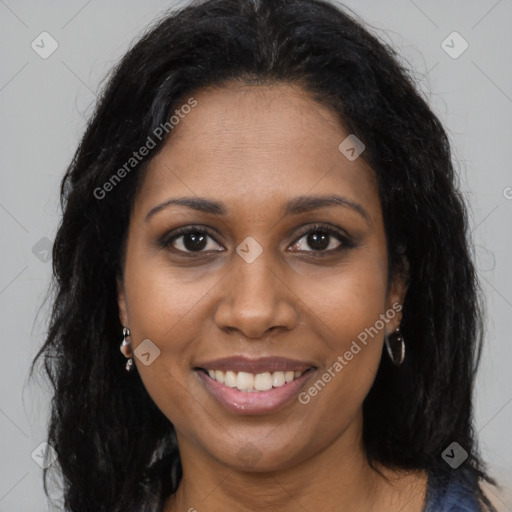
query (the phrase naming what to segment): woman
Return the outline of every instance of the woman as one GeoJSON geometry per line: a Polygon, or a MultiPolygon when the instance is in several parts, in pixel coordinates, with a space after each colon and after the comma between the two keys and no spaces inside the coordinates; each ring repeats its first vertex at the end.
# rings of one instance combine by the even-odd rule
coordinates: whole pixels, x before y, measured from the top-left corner
{"type": "Polygon", "coordinates": [[[339,8],[318,0],[208,0],[168,15],[131,48],[114,71],[61,186],[63,216],[53,251],[56,294],[48,337],[33,363],[41,356],[55,389],[48,441],[58,453],[57,466],[63,477],[65,506],[68,511],[340,511],[461,511],[494,510],[478,485],[480,478],[494,484],[480,458],[473,429],[472,388],[480,355],[482,335],[477,282],[468,244],[466,210],[457,187],[446,133],[397,60],[395,53],[339,8]]]}

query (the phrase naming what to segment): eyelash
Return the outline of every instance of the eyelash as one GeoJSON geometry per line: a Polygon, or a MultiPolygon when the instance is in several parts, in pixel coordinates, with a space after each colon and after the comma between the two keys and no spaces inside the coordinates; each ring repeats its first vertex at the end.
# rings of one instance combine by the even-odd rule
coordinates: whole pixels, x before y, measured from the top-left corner
{"type": "MultiPolygon", "coordinates": [[[[311,233],[315,233],[319,232],[337,238],[341,245],[334,249],[323,250],[298,251],[303,252],[312,253],[316,256],[330,255],[345,249],[349,249],[356,246],[353,240],[341,231],[327,224],[315,224],[300,234],[291,245],[295,245],[303,238],[311,233]]],[[[206,234],[218,243],[215,239],[216,235],[207,228],[200,226],[186,226],[175,230],[171,236],[167,236],[162,239],[160,243],[162,248],[169,248],[175,240],[184,235],[191,234],[206,234]]],[[[199,255],[208,252],[203,250],[199,251],[184,251],[179,249],[171,248],[179,253],[190,255],[199,255]]],[[[222,251],[213,251],[217,253],[222,251]]]]}

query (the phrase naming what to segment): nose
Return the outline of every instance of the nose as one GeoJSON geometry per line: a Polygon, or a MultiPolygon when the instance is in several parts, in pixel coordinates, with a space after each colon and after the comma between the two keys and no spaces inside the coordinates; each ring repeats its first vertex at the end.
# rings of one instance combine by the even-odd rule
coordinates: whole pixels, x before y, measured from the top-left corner
{"type": "Polygon", "coordinates": [[[297,298],[284,278],[285,273],[273,262],[269,251],[263,251],[254,262],[249,263],[235,253],[232,269],[223,279],[218,291],[221,295],[214,319],[217,326],[224,331],[237,334],[239,336],[251,339],[262,339],[271,331],[287,331],[292,329],[297,325],[298,317],[297,298]]]}

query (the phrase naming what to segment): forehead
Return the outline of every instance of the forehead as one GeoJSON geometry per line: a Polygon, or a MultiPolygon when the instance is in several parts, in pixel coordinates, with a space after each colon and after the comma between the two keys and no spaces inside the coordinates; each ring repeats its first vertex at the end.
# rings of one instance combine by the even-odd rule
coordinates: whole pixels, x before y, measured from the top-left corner
{"type": "Polygon", "coordinates": [[[245,205],[279,202],[279,198],[288,198],[308,194],[339,193],[365,203],[376,203],[377,186],[374,172],[361,157],[351,162],[339,151],[338,146],[350,134],[343,126],[336,112],[318,103],[298,86],[283,84],[260,86],[233,83],[223,87],[206,89],[194,94],[197,105],[181,116],[162,149],[149,164],[140,192],[138,202],[146,207],[153,203],[166,200],[169,196],[194,195],[218,198],[235,209],[245,205]]]}

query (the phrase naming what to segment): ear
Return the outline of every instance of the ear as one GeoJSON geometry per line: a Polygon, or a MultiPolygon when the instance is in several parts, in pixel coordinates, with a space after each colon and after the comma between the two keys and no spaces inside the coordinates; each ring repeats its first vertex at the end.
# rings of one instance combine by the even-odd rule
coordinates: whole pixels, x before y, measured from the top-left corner
{"type": "Polygon", "coordinates": [[[123,326],[129,326],[128,317],[128,313],[126,297],[123,280],[119,278],[117,280],[117,299],[119,311],[119,315],[120,321],[123,326]]]}
{"type": "Polygon", "coordinates": [[[396,330],[400,325],[402,318],[402,310],[409,283],[409,263],[404,250],[400,251],[401,257],[393,273],[390,284],[386,304],[386,311],[395,311],[396,313],[386,326],[386,334],[390,334],[396,330]]]}

